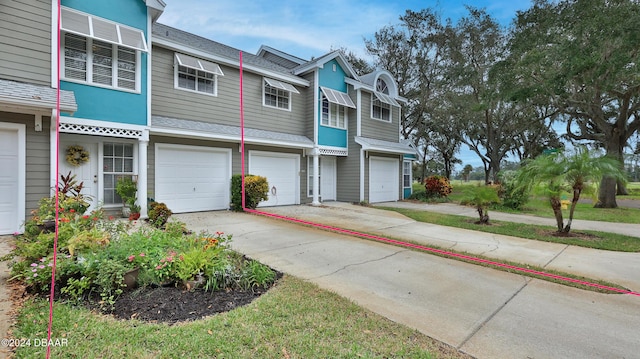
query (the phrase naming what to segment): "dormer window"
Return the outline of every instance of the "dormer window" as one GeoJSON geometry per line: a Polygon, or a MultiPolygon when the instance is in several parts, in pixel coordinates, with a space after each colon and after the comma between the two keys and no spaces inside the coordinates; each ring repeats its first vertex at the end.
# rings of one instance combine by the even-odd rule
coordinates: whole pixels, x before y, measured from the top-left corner
{"type": "Polygon", "coordinates": [[[376,82],[376,88],[374,92],[371,97],[371,101],[372,105],[371,110],[371,118],[387,122],[392,122],[392,106],[400,107],[399,105],[389,94],[389,88],[384,80],[379,77],[376,82]]]}
{"type": "Polygon", "coordinates": [[[294,93],[299,94],[299,92],[293,85],[272,79],[268,78],[264,78],[263,94],[263,105],[269,107],[291,111],[291,94],[294,93]]]}
{"type": "Polygon", "coordinates": [[[217,78],[224,75],[220,67],[215,63],[193,57],[178,53],[175,53],[175,75],[174,86],[179,89],[217,96],[217,78]]]}

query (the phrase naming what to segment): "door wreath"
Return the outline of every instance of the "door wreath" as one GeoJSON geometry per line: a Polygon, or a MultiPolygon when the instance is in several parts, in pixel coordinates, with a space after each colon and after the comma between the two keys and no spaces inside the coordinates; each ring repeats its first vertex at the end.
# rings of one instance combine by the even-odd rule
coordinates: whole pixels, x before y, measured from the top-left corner
{"type": "Polygon", "coordinates": [[[66,157],[67,162],[72,165],[77,167],[89,161],[89,153],[82,146],[78,145],[75,145],[68,147],[66,157]]]}

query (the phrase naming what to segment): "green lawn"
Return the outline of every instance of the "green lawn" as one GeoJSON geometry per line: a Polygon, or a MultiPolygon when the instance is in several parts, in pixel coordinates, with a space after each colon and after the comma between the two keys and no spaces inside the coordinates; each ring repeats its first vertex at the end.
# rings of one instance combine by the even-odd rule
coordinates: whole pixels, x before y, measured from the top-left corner
{"type": "MultiPolygon", "coordinates": [[[[622,207],[611,209],[593,208],[593,202],[578,204],[574,214],[574,219],[590,220],[611,222],[640,224],[640,209],[634,208],[626,208],[622,207]]],[[[495,206],[492,211],[512,213],[526,214],[549,218],[553,218],[553,212],[547,200],[539,197],[535,197],[530,199],[522,210],[515,210],[499,206],[495,206]]],[[[451,182],[454,191],[449,195],[448,200],[454,203],[460,203],[464,196],[465,189],[474,186],[482,185],[479,181],[461,182],[463,181],[455,180],[451,182]]],[[[619,196],[618,199],[628,199],[640,201],[640,182],[633,182],[628,184],[628,188],[632,195],[628,196],[619,196]]],[[[422,185],[415,183],[413,187],[414,191],[423,189],[422,185]]],[[[592,198],[588,196],[581,197],[587,201],[592,201],[592,198]]],[[[566,219],[569,215],[568,208],[563,214],[566,219]]],[[[570,198],[567,193],[566,199],[570,198]]]]}
{"type": "MultiPolygon", "coordinates": [[[[52,339],[66,339],[67,346],[52,348],[52,357],[59,358],[314,358],[470,358],[455,350],[418,332],[381,317],[335,294],[293,277],[285,276],[275,287],[249,305],[201,320],[177,325],[151,324],[134,320],[120,321],[66,304],[55,304],[52,339]]],[[[18,318],[13,333],[15,338],[47,338],[48,304],[45,300],[27,301],[18,318]]],[[[43,358],[46,348],[33,346],[19,348],[16,358],[43,358]]]]}
{"type": "Polygon", "coordinates": [[[628,252],[640,252],[640,238],[611,233],[588,231],[571,231],[574,233],[584,233],[592,236],[587,240],[577,237],[560,237],[550,234],[555,231],[555,227],[534,225],[491,220],[492,225],[488,226],[474,224],[477,218],[462,218],[456,215],[449,215],[433,212],[400,208],[380,207],[375,207],[398,212],[417,221],[490,233],[505,235],[550,242],[560,243],[598,249],[628,252]]]}

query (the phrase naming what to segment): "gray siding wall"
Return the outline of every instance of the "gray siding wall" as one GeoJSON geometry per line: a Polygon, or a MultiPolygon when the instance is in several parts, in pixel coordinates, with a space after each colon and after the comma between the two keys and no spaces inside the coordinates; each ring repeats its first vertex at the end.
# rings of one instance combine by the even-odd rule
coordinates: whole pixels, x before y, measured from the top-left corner
{"type": "Polygon", "coordinates": [[[362,93],[362,136],[365,137],[394,142],[399,142],[399,108],[392,106],[392,120],[390,123],[385,121],[377,120],[371,118],[371,98],[372,94],[364,91],[362,93]]]}
{"type": "Polygon", "coordinates": [[[42,0],[13,0],[0,2],[0,40],[0,78],[24,82],[49,85],[51,81],[51,2],[42,0]]]}
{"type": "MultiPolygon", "coordinates": [[[[218,77],[218,96],[211,96],[180,90],[174,88],[174,52],[165,48],[154,46],[152,64],[152,114],[181,119],[186,119],[235,126],[239,126],[240,122],[239,113],[239,73],[238,69],[221,65],[224,76],[218,77]]],[[[291,94],[292,111],[281,110],[263,106],[263,76],[244,71],[243,76],[243,87],[245,127],[299,135],[307,135],[306,112],[306,95],[308,90],[300,86],[296,86],[300,94],[291,94]]]]}
{"type": "Polygon", "coordinates": [[[25,215],[28,220],[31,216],[31,211],[38,208],[38,203],[41,198],[50,196],[49,181],[49,165],[50,161],[49,154],[50,147],[49,140],[49,130],[51,121],[49,117],[43,117],[43,131],[37,133],[34,127],[35,119],[34,115],[4,112],[0,112],[0,122],[17,123],[26,125],[26,166],[25,215]]]}
{"type": "MultiPolygon", "coordinates": [[[[232,174],[241,174],[241,157],[238,144],[227,142],[201,140],[193,139],[158,136],[151,136],[148,148],[148,168],[147,172],[148,176],[148,192],[150,197],[155,197],[155,145],[160,143],[222,148],[231,148],[232,158],[232,174]]],[[[245,145],[245,160],[248,160],[248,155],[250,150],[301,154],[300,165],[301,173],[306,167],[306,157],[302,156],[302,150],[288,149],[273,147],[249,145],[245,145]]],[[[307,178],[303,175],[300,179],[300,195],[301,203],[307,203],[312,201],[307,199],[306,194],[307,178]]],[[[248,162],[245,164],[248,169],[248,162]]]]}
{"type": "MultiPolygon", "coordinates": [[[[311,87],[305,90],[304,99],[305,113],[304,117],[306,126],[305,129],[305,135],[314,142],[314,122],[318,120],[314,116],[314,107],[318,103],[314,95],[314,89],[313,85],[311,87]]],[[[303,78],[313,84],[314,77],[314,72],[303,75],[303,78]]]]}
{"type": "Polygon", "coordinates": [[[354,110],[349,112],[348,133],[348,139],[347,143],[348,149],[348,157],[337,157],[336,166],[337,164],[337,200],[347,202],[360,202],[360,152],[361,146],[355,142],[355,136],[357,133],[357,124],[356,111],[354,110]]]}

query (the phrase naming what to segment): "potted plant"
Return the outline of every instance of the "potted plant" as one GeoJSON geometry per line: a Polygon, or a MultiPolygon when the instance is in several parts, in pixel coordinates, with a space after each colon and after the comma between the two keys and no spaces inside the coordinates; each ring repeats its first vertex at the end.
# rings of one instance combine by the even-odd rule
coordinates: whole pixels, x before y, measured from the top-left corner
{"type": "Polygon", "coordinates": [[[121,197],[123,204],[123,209],[122,211],[123,217],[129,217],[133,213],[140,213],[140,207],[136,204],[137,194],[137,183],[133,181],[131,177],[126,176],[124,177],[120,177],[117,181],[115,190],[117,194],[121,197]]]}

